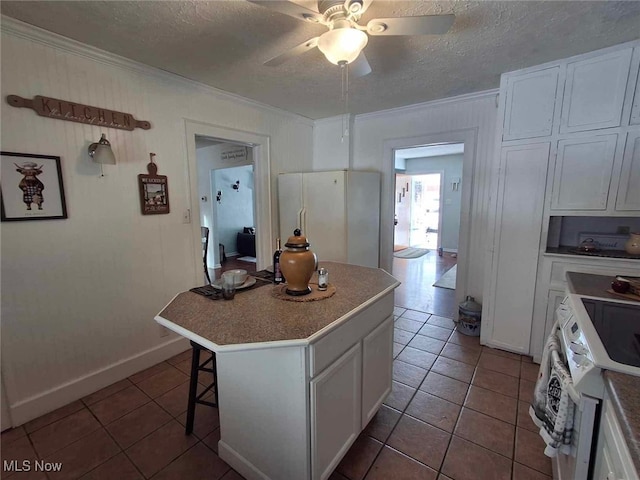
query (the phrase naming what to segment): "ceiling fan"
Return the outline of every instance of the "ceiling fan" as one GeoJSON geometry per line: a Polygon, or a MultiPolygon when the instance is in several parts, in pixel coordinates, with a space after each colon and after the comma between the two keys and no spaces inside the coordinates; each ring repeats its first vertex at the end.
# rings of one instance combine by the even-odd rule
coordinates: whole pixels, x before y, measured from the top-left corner
{"type": "Polygon", "coordinates": [[[291,1],[283,0],[248,0],[248,1],[301,20],[326,26],[330,30],[319,36],[311,39],[265,62],[269,66],[276,66],[312,49],[318,47],[329,61],[337,65],[350,65],[351,76],[363,76],[371,72],[371,68],[362,50],[367,45],[368,39],[367,34],[376,36],[442,34],[446,33],[452,25],[455,17],[453,14],[371,19],[366,26],[357,24],[362,15],[369,7],[373,0],[317,0],[318,13],[291,1]]]}

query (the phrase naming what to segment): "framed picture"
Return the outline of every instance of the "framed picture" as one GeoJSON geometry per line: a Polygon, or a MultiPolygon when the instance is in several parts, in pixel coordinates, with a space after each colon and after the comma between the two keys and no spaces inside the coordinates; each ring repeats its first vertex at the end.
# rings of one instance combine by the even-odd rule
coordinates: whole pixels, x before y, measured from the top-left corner
{"type": "Polygon", "coordinates": [[[1,221],[49,220],[54,219],[67,219],[67,213],[64,192],[60,157],[56,156],[29,154],[1,151],[0,156],[0,187],[1,221]]]}
{"type": "Polygon", "coordinates": [[[168,214],[170,210],[168,186],[168,181],[167,176],[161,175],[157,175],[157,166],[153,161],[154,154],[152,154],[151,161],[147,166],[148,174],[138,174],[138,180],[140,197],[141,211],[142,215],[163,214],[168,214]]]}

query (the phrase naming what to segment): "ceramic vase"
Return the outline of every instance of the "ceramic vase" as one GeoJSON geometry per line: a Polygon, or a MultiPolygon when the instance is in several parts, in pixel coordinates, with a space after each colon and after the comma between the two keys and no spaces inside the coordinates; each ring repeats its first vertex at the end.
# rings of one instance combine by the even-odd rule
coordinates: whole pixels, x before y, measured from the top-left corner
{"type": "Polygon", "coordinates": [[[625,251],[630,254],[635,255],[640,255],[640,232],[631,232],[629,238],[625,244],[625,251]]]}
{"type": "Polygon", "coordinates": [[[310,245],[305,236],[301,235],[300,229],[296,229],[293,236],[289,237],[285,245],[286,249],[282,253],[280,257],[280,267],[287,284],[286,293],[293,296],[305,295],[311,293],[309,282],[317,266],[317,260],[316,256],[309,248],[310,245]]]}

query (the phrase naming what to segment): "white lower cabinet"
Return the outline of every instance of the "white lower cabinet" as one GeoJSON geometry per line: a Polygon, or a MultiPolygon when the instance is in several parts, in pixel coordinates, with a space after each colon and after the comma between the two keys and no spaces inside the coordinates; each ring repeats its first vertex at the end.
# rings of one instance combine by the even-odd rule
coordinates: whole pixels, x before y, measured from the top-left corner
{"type": "Polygon", "coordinates": [[[376,413],[384,400],[391,391],[392,386],[393,354],[393,333],[394,325],[392,315],[363,340],[363,348],[362,352],[363,360],[362,397],[362,427],[364,428],[376,413]]]}
{"type": "Polygon", "coordinates": [[[391,315],[357,343],[310,381],[311,442],[312,460],[312,480],[324,480],[328,478],[361,432],[376,413],[384,400],[391,391],[392,383],[393,327],[393,316],[391,315]]]}
{"type": "Polygon", "coordinates": [[[341,459],[360,433],[361,429],[361,369],[362,353],[360,343],[357,343],[341,357],[310,382],[311,408],[311,440],[313,479],[325,479],[329,477],[341,459]]]}
{"type": "Polygon", "coordinates": [[[628,448],[626,444],[618,421],[609,398],[606,395],[603,404],[602,415],[600,423],[593,480],[635,480],[639,478],[632,461],[628,448]]]}
{"type": "Polygon", "coordinates": [[[266,346],[255,349],[223,351],[216,354],[218,371],[221,439],[218,444],[219,456],[248,480],[327,480],[391,390],[393,354],[392,342],[394,294],[389,292],[307,344],[266,346]]]}

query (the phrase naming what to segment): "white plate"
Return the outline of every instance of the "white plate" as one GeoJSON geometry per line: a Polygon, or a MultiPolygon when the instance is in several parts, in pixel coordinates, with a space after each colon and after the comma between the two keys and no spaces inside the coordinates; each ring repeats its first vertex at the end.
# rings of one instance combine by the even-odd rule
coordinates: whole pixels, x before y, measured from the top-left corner
{"type": "MultiPolygon", "coordinates": [[[[256,283],[256,279],[252,276],[248,276],[247,280],[241,285],[236,287],[236,290],[240,290],[248,288],[252,286],[256,283]]],[[[213,281],[211,285],[214,289],[221,290],[222,290],[222,279],[218,279],[213,281]]]]}

